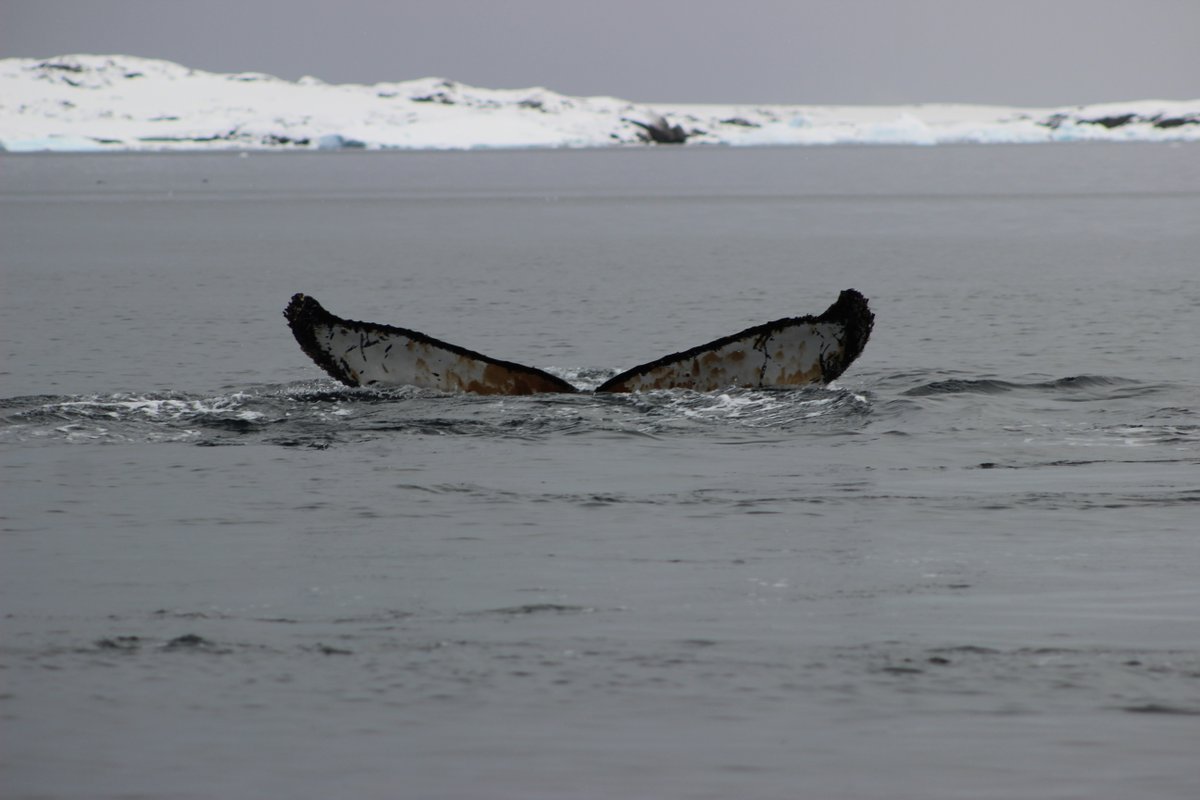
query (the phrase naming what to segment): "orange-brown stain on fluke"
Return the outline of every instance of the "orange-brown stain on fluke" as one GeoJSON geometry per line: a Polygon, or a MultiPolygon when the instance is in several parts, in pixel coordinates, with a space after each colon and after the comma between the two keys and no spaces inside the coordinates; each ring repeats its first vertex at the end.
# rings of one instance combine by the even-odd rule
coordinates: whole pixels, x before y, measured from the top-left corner
{"type": "Polygon", "coordinates": [[[469,381],[466,385],[467,391],[481,394],[528,395],[538,393],[553,393],[563,391],[560,386],[537,374],[519,372],[497,364],[486,364],[481,379],[469,381]]]}
{"type": "Polygon", "coordinates": [[[783,386],[787,386],[806,385],[812,383],[820,382],[822,378],[822,371],[819,364],[809,370],[802,370],[790,373],[781,373],[774,385],[783,386]]]}

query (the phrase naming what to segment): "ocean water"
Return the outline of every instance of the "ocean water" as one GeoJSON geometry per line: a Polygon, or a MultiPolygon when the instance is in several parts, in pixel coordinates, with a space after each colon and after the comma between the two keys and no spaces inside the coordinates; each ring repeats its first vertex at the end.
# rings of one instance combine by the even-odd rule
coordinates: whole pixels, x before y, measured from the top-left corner
{"type": "Polygon", "coordinates": [[[1200,791],[1200,153],[1197,145],[1071,145],[908,148],[660,149],[542,152],[0,156],[0,780],[5,798],[909,798],[1195,798],[1200,791]],[[280,311],[301,290],[341,316],[397,324],[592,386],[620,369],[777,317],[819,312],[850,286],[870,297],[877,325],[863,356],[833,386],[800,390],[474,398],[412,389],[350,390],[330,382],[295,346],[280,311]]]}

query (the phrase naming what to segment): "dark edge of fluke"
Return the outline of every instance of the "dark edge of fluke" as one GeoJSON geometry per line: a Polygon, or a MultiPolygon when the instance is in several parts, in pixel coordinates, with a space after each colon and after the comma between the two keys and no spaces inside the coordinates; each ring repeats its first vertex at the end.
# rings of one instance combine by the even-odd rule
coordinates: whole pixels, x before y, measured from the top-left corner
{"type": "Polygon", "coordinates": [[[836,302],[818,316],[789,317],[770,321],[683,351],[667,355],[655,360],[632,368],[609,379],[595,389],[596,393],[609,392],[630,378],[647,373],[661,366],[696,357],[743,338],[768,334],[795,324],[832,323],[844,325],[843,351],[833,358],[821,360],[822,382],[830,383],[842,374],[863,351],[873,329],[874,315],[869,309],[868,300],[854,288],[841,291],[836,302]]]}
{"type": "Polygon", "coordinates": [[[318,342],[315,331],[316,326],[332,326],[337,325],[360,331],[370,331],[404,336],[481,362],[497,365],[513,371],[536,375],[554,385],[563,393],[577,393],[578,389],[564,380],[541,370],[513,362],[496,359],[432,337],[414,330],[388,325],[341,318],[329,312],[313,298],[302,293],[295,293],[283,313],[294,336],[304,353],[308,356],[329,375],[345,385],[355,387],[360,385],[346,368],[332,357],[318,342]]]}

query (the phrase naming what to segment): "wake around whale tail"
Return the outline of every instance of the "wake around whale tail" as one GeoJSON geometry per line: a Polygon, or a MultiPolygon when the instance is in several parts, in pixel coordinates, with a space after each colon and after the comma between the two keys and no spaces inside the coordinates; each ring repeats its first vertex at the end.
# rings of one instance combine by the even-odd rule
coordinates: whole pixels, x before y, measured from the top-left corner
{"type": "MultiPolygon", "coordinates": [[[[863,352],[875,321],[866,299],[856,289],[843,290],[836,302],[820,315],[778,319],[629,369],[605,381],[594,391],[615,393],[667,389],[686,389],[704,392],[733,387],[795,387],[832,382],[863,352]]],[[[511,395],[578,392],[575,386],[541,369],[493,358],[406,328],[339,318],[324,309],[314,298],[296,293],[283,313],[302,350],[332,377],[349,386],[387,386],[406,385],[452,392],[511,395]]]]}

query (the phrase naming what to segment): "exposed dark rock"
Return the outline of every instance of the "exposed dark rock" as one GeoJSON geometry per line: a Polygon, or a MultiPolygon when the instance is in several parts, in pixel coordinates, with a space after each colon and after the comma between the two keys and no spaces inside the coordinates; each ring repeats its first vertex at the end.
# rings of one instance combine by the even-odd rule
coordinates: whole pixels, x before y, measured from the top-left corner
{"type": "Polygon", "coordinates": [[[1154,128],[1167,129],[1190,125],[1200,124],[1200,115],[1163,118],[1161,114],[1148,117],[1132,113],[1099,117],[1090,119],[1081,117],[1077,118],[1065,113],[1060,112],[1051,115],[1036,124],[1053,129],[1057,129],[1067,122],[1074,121],[1079,124],[1098,125],[1110,130],[1132,124],[1151,124],[1154,128]]]}
{"type": "Polygon", "coordinates": [[[456,82],[448,80],[442,80],[435,85],[436,90],[424,95],[413,96],[409,99],[414,102],[426,102],[443,104],[448,105],[454,105],[458,102],[447,92],[455,90],[458,86],[456,82]]]}
{"type": "Polygon", "coordinates": [[[1200,124],[1200,116],[1195,117],[1182,117],[1168,118],[1164,119],[1160,117],[1155,118],[1153,124],[1154,128],[1166,129],[1184,126],[1185,125],[1195,125],[1200,124]]]}
{"type": "Polygon", "coordinates": [[[310,138],[304,137],[293,138],[284,135],[274,134],[269,134],[261,140],[266,144],[277,145],[308,146],[311,142],[310,138]]]}
{"type": "Polygon", "coordinates": [[[625,118],[626,121],[639,127],[645,131],[644,139],[659,144],[683,144],[687,138],[687,134],[680,125],[671,125],[663,116],[655,116],[648,121],[629,118],[625,118]]]}
{"type": "Polygon", "coordinates": [[[82,65],[57,62],[43,62],[39,67],[47,69],[67,71],[77,73],[81,73],[85,70],[82,65]]]}
{"type": "Polygon", "coordinates": [[[1123,126],[1138,119],[1134,113],[1129,113],[1124,115],[1103,117],[1094,119],[1080,119],[1081,123],[1101,125],[1106,128],[1110,129],[1123,126]]]}

